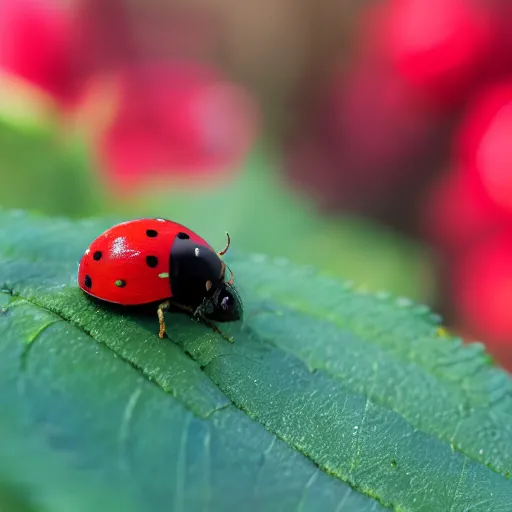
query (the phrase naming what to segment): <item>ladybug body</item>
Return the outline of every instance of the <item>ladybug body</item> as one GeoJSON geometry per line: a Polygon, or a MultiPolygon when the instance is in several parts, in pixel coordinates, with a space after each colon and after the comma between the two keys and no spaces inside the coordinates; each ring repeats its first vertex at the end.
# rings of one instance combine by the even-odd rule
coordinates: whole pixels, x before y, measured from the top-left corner
{"type": "Polygon", "coordinates": [[[242,308],[240,299],[233,286],[233,274],[229,281],[225,281],[226,266],[220,257],[229,248],[229,234],[227,248],[218,253],[201,237],[183,225],[164,219],[137,219],[113,226],[95,239],[86,251],[79,264],[78,284],[85,293],[101,300],[128,306],[161,302],[157,312],[160,320],[160,338],[164,335],[163,310],[172,305],[177,306],[204,320],[234,321],[241,318],[242,308]]]}

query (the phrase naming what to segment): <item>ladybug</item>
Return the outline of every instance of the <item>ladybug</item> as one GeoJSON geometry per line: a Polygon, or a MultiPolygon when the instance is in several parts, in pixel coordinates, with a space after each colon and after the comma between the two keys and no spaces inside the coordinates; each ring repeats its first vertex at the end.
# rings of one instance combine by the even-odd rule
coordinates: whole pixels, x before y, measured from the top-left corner
{"type": "Polygon", "coordinates": [[[221,259],[230,246],[230,238],[227,232],[227,246],[218,253],[201,237],[181,224],[161,218],[143,218],[120,223],[110,228],[96,238],[87,249],[79,264],[78,277],[79,287],[88,295],[107,302],[130,306],[158,303],[157,312],[160,326],[159,337],[163,339],[165,332],[164,311],[173,306],[192,314],[195,318],[208,324],[217,332],[224,336],[209,320],[229,322],[242,318],[242,302],[233,285],[234,274],[221,259]],[[227,267],[231,277],[226,282],[225,277],[227,267]]]}

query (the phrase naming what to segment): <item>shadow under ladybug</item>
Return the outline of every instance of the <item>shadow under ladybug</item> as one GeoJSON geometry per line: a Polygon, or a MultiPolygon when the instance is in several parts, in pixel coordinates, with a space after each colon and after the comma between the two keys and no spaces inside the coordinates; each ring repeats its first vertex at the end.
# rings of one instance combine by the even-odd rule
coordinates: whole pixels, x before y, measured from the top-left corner
{"type": "MultiPolygon", "coordinates": [[[[243,320],[244,314],[244,309],[241,297],[233,285],[227,285],[218,290],[218,292],[210,297],[203,299],[202,308],[202,314],[193,314],[197,312],[191,307],[176,303],[170,300],[167,308],[164,308],[167,312],[176,314],[185,314],[191,318],[213,330],[228,341],[232,342],[233,338],[227,335],[212,322],[226,323],[243,320]]],[[[159,311],[160,301],[139,305],[133,305],[127,306],[114,303],[106,303],[103,300],[90,295],[88,299],[99,305],[105,310],[110,311],[116,314],[126,314],[147,318],[147,324],[152,323],[155,314],[155,310],[159,311]]]]}

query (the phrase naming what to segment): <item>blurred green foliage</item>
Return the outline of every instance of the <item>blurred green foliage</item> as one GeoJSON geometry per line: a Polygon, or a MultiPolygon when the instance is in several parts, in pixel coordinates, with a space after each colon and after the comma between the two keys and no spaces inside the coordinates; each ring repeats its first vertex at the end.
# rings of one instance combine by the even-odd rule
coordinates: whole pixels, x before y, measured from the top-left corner
{"type": "Polygon", "coordinates": [[[79,146],[61,137],[49,127],[12,124],[4,119],[0,119],[0,204],[5,207],[29,209],[55,215],[62,214],[75,217],[91,214],[98,205],[99,194],[94,193],[91,176],[86,161],[85,152],[80,150],[79,146]]]}
{"type": "MultiPolygon", "coordinates": [[[[201,233],[217,247],[222,247],[225,241],[225,229],[231,234],[234,248],[279,257],[285,257],[298,264],[311,264],[325,273],[354,281],[360,286],[375,290],[383,289],[420,300],[428,300],[432,291],[428,277],[429,260],[424,248],[393,233],[374,223],[353,217],[339,215],[331,217],[319,214],[310,200],[294,191],[280,178],[279,161],[270,150],[260,147],[251,157],[243,170],[228,182],[213,189],[192,188],[175,191],[169,190],[141,199],[136,208],[137,212],[153,216],[164,216],[178,221],[201,233]]],[[[130,206],[121,212],[128,217],[134,211],[130,206]]]]}
{"type": "Polygon", "coordinates": [[[188,184],[170,185],[157,189],[144,189],[136,196],[114,195],[104,187],[83,144],[77,135],[63,134],[57,123],[14,122],[4,117],[0,123],[0,206],[27,209],[48,214],[76,217],[91,216],[121,216],[127,219],[145,216],[161,216],[181,222],[201,234],[215,246],[221,247],[225,242],[224,231],[229,231],[233,241],[232,248],[287,258],[298,264],[311,264],[325,273],[354,281],[360,286],[373,290],[383,289],[428,303],[433,291],[428,256],[424,248],[371,222],[343,216],[327,217],[318,213],[310,200],[294,191],[280,177],[280,162],[271,149],[262,144],[251,155],[246,165],[228,178],[206,185],[190,179],[188,184]]]}

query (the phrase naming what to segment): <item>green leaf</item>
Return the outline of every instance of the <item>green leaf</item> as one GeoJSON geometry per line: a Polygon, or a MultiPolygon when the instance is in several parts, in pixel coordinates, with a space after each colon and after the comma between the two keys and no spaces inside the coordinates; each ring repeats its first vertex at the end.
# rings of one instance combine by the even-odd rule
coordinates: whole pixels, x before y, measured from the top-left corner
{"type": "Polygon", "coordinates": [[[8,489],[33,489],[29,510],[92,510],[98,496],[109,502],[108,510],[337,510],[342,512],[392,509],[403,511],[508,511],[512,502],[510,475],[512,464],[512,383],[508,375],[491,365],[481,344],[467,346],[440,331],[438,321],[426,308],[388,296],[357,293],[343,284],[279,260],[237,253],[234,249],[228,258],[246,305],[245,321],[221,326],[236,339],[232,345],[181,313],[167,315],[169,339],[159,340],[155,314],[136,314],[90,301],[76,286],[76,264],[89,242],[110,224],[101,220],[73,221],[0,212],[0,343],[0,428],[3,443],[0,452],[0,479],[9,474],[8,489]],[[29,454],[21,459],[1,456],[6,447],[29,454]]]}

